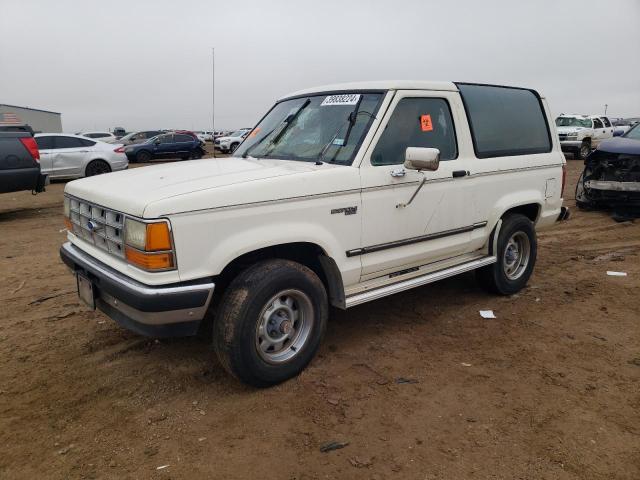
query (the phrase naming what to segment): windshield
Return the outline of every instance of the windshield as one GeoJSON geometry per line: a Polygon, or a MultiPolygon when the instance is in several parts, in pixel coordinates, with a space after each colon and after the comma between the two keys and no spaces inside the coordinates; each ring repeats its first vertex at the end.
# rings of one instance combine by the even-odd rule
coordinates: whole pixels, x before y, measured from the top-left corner
{"type": "Polygon", "coordinates": [[[276,104],[234,153],[234,156],[251,156],[257,158],[273,158],[289,160],[310,161],[320,160],[345,165],[350,165],[375,115],[383,97],[383,93],[341,93],[337,94],[312,95],[283,101],[276,104]]]}
{"type": "Polygon", "coordinates": [[[627,131],[624,135],[625,138],[628,138],[636,140],[640,140],[640,124],[636,124],[634,127],[627,131]]]}
{"type": "Polygon", "coordinates": [[[590,128],[592,127],[592,123],[590,119],[581,119],[573,117],[557,117],[556,120],[556,126],[569,127],[581,127],[590,128]]]}
{"type": "Polygon", "coordinates": [[[238,130],[229,135],[231,137],[240,137],[246,133],[248,131],[246,130],[238,130]]]}

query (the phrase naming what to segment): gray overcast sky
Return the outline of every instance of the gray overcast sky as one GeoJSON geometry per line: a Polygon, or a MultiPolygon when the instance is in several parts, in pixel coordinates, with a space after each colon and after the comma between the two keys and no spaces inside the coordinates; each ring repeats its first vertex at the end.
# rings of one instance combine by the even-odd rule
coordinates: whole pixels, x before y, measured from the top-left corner
{"type": "Polygon", "coordinates": [[[65,131],[123,126],[128,130],[150,128],[206,129],[211,127],[211,47],[216,46],[216,127],[227,129],[253,125],[277,97],[294,90],[334,82],[389,79],[455,80],[528,86],[545,93],[553,112],[602,113],[606,102],[611,116],[640,116],[640,0],[522,1],[505,0],[433,1],[388,0],[364,1],[303,0],[295,1],[146,1],[0,0],[0,102],[61,111],[65,131]]]}

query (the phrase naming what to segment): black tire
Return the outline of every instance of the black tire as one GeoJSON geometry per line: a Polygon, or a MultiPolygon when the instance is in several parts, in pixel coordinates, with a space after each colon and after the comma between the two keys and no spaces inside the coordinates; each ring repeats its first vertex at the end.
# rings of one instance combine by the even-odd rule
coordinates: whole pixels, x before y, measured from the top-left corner
{"type": "Polygon", "coordinates": [[[225,292],[216,312],[213,328],[213,344],[220,362],[227,371],[240,380],[255,387],[267,387],[284,381],[300,373],[315,356],[326,329],[328,314],[328,301],[324,285],[314,272],[301,264],[287,260],[266,260],[253,265],[238,275],[231,283],[225,292]],[[270,352],[262,350],[263,341],[270,345],[271,337],[265,337],[267,329],[278,335],[284,334],[287,328],[286,324],[287,315],[279,316],[280,309],[273,307],[286,296],[281,293],[300,292],[307,301],[291,311],[298,318],[289,322],[293,337],[288,345],[285,340],[281,351],[270,352]],[[293,357],[278,360],[275,356],[289,354],[293,357]],[[279,321],[279,326],[269,327],[279,321]],[[260,329],[261,324],[265,324],[265,330],[260,329]]]}
{"type": "Polygon", "coordinates": [[[203,155],[203,151],[200,149],[194,150],[191,154],[190,158],[193,159],[201,159],[203,155]]]}
{"type": "Polygon", "coordinates": [[[591,144],[590,140],[584,140],[582,143],[581,147],[577,150],[576,149],[575,158],[579,160],[584,160],[588,155],[591,151],[591,144]]]}
{"type": "Polygon", "coordinates": [[[139,151],[136,155],[136,162],[141,163],[146,163],[150,161],[152,157],[151,153],[147,151],[143,150],[139,151]]]}
{"type": "Polygon", "coordinates": [[[229,153],[233,153],[238,147],[239,145],[240,144],[236,142],[231,144],[229,149],[229,153]]]}
{"type": "MultiPolygon", "coordinates": [[[[502,223],[499,233],[496,252],[497,262],[491,265],[476,270],[476,277],[481,287],[492,293],[503,295],[510,295],[516,293],[526,286],[534,268],[537,254],[537,240],[534,225],[526,216],[519,214],[507,214],[502,219],[502,223]],[[506,258],[512,258],[513,248],[507,254],[507,248],[511,239],[516,238],[524,241],[523,235],[528,241],[528,258],[525,264],[520,264],[519,269],[513,272],[515,278],[509,276],[506,271],[510,265],[506,258]]],[[[520,250],[525,250],[521,246],[520,250]]]]}
{"type": "Polygon", "coordinates": [[[85,177],[88,177],[102,174],[111,172],[111,167],[106,161],[102,160],[91,160],[87,165],[85,169],[85,177]]]}

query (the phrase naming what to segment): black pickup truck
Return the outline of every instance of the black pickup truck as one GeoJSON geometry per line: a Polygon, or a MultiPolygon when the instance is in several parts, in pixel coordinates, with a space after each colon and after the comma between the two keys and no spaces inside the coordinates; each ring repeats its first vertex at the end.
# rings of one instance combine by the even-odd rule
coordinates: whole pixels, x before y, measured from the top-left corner
{"type": "Polygon", "coordinates": [[[24,190],[30,190],[36,193],[44,191],[47,179],[41,172],[39,160],[40,157],[38,147],[30,131],[6,131],[0,127],[0,194],[24,190]]]}

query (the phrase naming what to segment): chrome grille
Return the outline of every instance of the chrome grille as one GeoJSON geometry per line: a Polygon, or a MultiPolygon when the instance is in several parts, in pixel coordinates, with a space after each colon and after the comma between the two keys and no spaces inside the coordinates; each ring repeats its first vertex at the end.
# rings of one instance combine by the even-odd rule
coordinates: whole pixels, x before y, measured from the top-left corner
{"type": "Polygon", "coordinates": [[[76,198],[70,197],[70,218],[73,228],[73,233],[77,236],[118,257],[124,258],[124,216],[122,213],[99,206],[76,198]]]}

